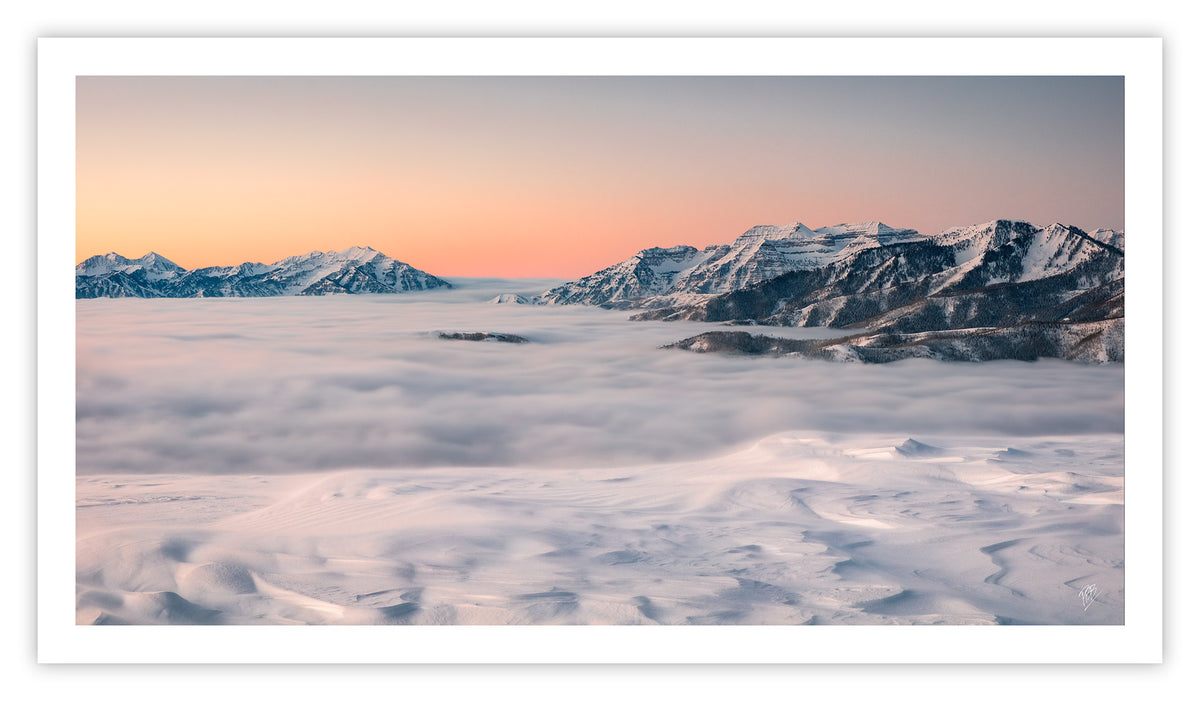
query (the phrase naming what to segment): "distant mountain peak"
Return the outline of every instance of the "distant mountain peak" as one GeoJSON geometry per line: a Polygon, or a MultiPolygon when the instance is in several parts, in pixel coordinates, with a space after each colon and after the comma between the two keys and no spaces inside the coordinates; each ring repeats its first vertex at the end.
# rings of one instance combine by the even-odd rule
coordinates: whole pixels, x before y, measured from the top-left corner
{"type": "Polygon", "coordinates": [[[860,227],[864,233],[875,235],[892,231],[891,228],[879,221],[869,221],[860,223],[853,226],[860,227]]]}
{"type": "Polygon", "coordinates": [[[172,261],[155,252],[151,251],[140,258],[133,262],[143,265],[172,269],[183,270],[183,268],[172,261]]]}
{"type": "Polygon", "coordinates": [[[391,258],[369,246],[355,246],[339,251],[316,251],[266,264],[248,262],[229,267],[210,267],[186,270],[153,251],[135,260],[130,260],[114,252],[103,256],[94,256],[76,266],[76,297],[175,297],[258,296],[393,293],[450,286],[445,281],[391,258]]]}

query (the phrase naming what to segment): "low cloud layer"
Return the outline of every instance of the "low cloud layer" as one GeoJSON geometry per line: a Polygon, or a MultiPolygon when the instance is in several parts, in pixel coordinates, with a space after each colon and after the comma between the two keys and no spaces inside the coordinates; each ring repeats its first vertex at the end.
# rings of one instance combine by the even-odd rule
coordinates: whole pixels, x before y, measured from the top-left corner
{"type": "MultiPolygon", "coordinates": [[[[474,465],[594,466],[689,459],[736,449],[773,432],[804,430],[913,436],[980,434],[1023,436],[1123,431],[1124,373],[1121,365],[1093,366],[1056,361],[949,364],[921,359],[871,367],[786,358],[739,358],[661,350],[659,346],[719,326],[689,323],[628,322],[626,313],[583,307],[535,307],[484,303],[497,293],[545,290],[540,282],[523,291],[498,282],[477,282],[454,290],[370,297],[179,300],[102,299],[77,301],[77,470],[82,474],[131,472],[270,473],[395,466],[474,465]],[[513,344],[443,340],[436,331],[491,331],[519,334],[533,343],[513,344]]],[[[828,333],[808,328],[778,331],[793,336],[828,333]]]]}

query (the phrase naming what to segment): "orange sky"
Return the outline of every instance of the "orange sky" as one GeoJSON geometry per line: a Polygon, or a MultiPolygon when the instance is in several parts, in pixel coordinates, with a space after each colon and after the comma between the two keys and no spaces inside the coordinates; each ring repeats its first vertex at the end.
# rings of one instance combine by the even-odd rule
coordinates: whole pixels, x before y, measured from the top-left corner
{"type": "Polygon", "coordinates": [[[132,258],[153,250],[187,268],[275,260],[305,252],[368,245],[435,275],[580,277],[647,247],[728,242],[751,225],[800,221],[812,227],[870,219],[933,233],[946,227],[1002,218],[1123,228],[1122,86],[1120,79],[645,78],[121,78],[77,79],[77,260],[112,250],[132,258]]]}

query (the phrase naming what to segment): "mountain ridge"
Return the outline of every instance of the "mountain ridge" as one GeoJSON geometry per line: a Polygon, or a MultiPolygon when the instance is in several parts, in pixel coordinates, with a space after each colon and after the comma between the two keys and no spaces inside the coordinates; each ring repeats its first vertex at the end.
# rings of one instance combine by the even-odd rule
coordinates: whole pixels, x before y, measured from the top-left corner
{"type": "Polygon", "coordinates": [[[535,301],[546,304],[589,304],[619,308],[668,305],[677,297],[698,294],[721,294],[764,281],[795,270],[812,268],[827,264],[850,252],[903,240],[916,240],[920,235],[913,229],[895,229],[879,222],[837,225],[813,230],[798,221],[783,226],[757,225],[745,231],[728,244],[712,245],[702,249],[687,245],[643,249],[629,258],[583,278],[546,291],[535,301]]]}
{"type": "Polygon", "coordinates": [[[76,265],[76,298],[113,297],[231,297],[310,296],[334,294],[392,294],[425,289],[450,288],[450,283],[388,256],[368,246],[357,246],[338,251],[316,251],[282,259],[270,264],[246,262],[233,266],[212,266],[187,270],[154,251],[136,259],[126,258],[114,252],[91,257],[76,265]]]}
{"type": "Polygon", "coordinates": [[[633,318],[646,319],[745,322],[781,326],[826,326],[897,332],[908,332],[1000,326],[1026,321],[1049,321],[1048,316],[1069,317],[1072,299],[1079,299],[1079,306],[1092,301],[1086,294],[1104,288],[1123,299],[1124,251],[1095,239],[1078,228],[1055,224],[1044,228],[1010,220],[996,220],[979,225],[954,228],[923,240],[907,241],[856,252],[836,263],[809,270],[800,270],[690,305],[660,305],[633,318]]]}
{"type": "Polygon", "coordinates": [[[726,245],[706,248],[647,249],[626,260],[589,276],[547,291],[535,303],[581,303],[635,311],[632,320],[697,321],[746,326],[818,326],[849,330],[845,343],[812,345],[738,340],[737,336],[692,338],[669,346],[699,352],[762,354],[768,345],[772,353],[876,363],[913,356],[959,360],[1030,359],[1029,354],[1095,362],[1123,362],[1124,304],[1124,232],[1104,228],[1091,232],[1057,222],[1041,227],[1019,220],[998,219],[926,235],[873,222],[809,229],[798,223],[779,227],[755,226],[726,245]],[[675,252],[672,266],[663,263],[665,252],[675,252]]]}

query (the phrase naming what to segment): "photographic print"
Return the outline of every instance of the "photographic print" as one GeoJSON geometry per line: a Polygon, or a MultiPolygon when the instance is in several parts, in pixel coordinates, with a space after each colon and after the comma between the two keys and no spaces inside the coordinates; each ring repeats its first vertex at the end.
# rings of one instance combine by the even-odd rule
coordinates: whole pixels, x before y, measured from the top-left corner
{"type": "MultiPolygon", "coordinates": [[[[1126,78],[1122,75],[746,75],[78,75],[74,80],[74,626],[555,627],[574,625],[695,629],[1050,626],[1119,628],[1126,623],[1126,78]]],[[[1130,229],[1128,249],[1160,233],[1130,229]]]]}

